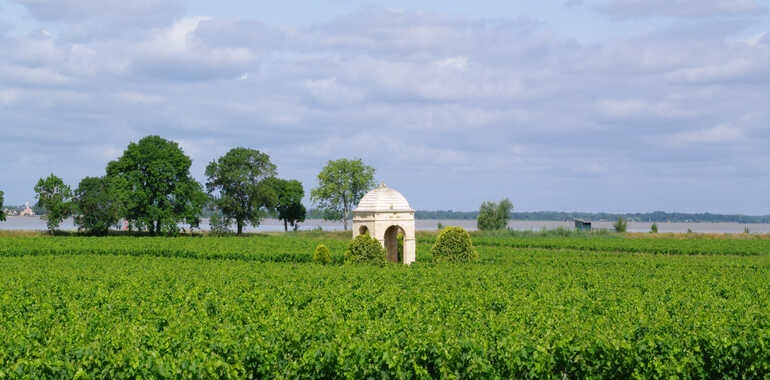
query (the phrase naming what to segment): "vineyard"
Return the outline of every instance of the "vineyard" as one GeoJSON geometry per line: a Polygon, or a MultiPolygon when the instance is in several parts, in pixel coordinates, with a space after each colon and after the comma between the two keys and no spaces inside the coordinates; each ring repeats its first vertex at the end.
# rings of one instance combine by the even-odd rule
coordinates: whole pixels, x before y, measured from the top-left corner
{"type": "Polygon", "coordinates": [[[672,239],[567,237],[525,238],[478,236],[473,239],[482,260],[469,265],[433,265],[430,258],[431,235],[418,238],[418,261],[410,267],[391,265],[381,267],[340,265],[348,239],[331,236],[319,237],[278,235],[243,238],[178,237],[0,237],[0,378],[560,378],[768,378],[770,367],[770,241],[759,239],[672,239]],[[331,248],[332,265],[312,264],[313,251],[320,242],[331,248]]]}

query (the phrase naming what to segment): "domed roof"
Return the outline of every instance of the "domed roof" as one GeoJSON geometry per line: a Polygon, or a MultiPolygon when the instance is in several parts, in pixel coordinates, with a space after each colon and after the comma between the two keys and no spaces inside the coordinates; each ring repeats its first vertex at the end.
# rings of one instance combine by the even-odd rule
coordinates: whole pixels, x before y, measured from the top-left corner
{"type": "Polygon", "coordinates": [[[389,188],[384,183],[370,191],[363,197],[354,211],[359,212],[384,211],[413,211],[410,207],[405,197],[400,193],[397,190],[389,188]]]}

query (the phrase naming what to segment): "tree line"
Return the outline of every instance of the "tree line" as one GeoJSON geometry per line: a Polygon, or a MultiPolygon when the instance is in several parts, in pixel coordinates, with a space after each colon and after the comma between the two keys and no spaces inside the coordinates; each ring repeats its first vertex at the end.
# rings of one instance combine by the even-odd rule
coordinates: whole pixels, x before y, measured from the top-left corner
{"type": "MultiPolygon", "coordinates": [[[[246,225],[257,227],[263,218],[270,215],[282,220],[286,231],[291,225],[294,229],[305,220],[307,213],[301,202],[305,194],[302,184],[298,181],[277,178],[277,166],[271,162],[269,155],[254,149],[236,147],[207,165],[205,170],[206,182],[203,186],[190,175],[191,160],[175,142],[156,136],[148,136],[136,142],[132,142],[118,159],[107,163],[104,176],[83,178],[74,191],[60,178],[52,174],[39,180],[34,188],[38,207],[44,209],[47,227],[52,233],[66,217],[74,216],[74,223],[79,229],[95,234],[105,234],[122,220],[126,222],[128,230],[153,234],[174,234],[179,232],[181,223],[197,229],[205,208],[219,226],[226,231],[234,224],[237,234],[242,234],[246,225]]],[[[347,221],[353,207],[374,184],[374,168],[365,165],[361,160],[339,159],[327,163],[318,176],[319,186],[311,191],[311,198],[327,219],[347,221]]],[[[4,199],[0,191],[0,209],[4,199]]],[[[1,221],[6,217],[0,212],[1,221]]]]}

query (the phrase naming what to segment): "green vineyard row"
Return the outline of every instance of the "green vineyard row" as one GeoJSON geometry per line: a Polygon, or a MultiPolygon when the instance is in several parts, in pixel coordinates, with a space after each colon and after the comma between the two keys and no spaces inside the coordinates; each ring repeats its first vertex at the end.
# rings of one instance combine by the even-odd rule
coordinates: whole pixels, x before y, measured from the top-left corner
{"type": "MultiPolygon", "coordinates": [[[[770,253],[770,240],[766,239],[701,239],[651,238],[594,237],[535,237],[531,238],[509,237],[482,237],[474,237],[474,244],[478,246],[493,246],[519,248],[574,249],[592,251],[645,253],[677,255],[761,255],[770,253]]],[[[421,241],[428,242],[433,240],[429,238],[422,238],[421,241]]]]}
{"type": "MultiPolygon", "coordinates": [[[[622,255],[569,250],[539,251],[508,248],[503,262],[467,265],[357,266],[324,266],[312,264],[99,255],[0,257],[0,378],[548,378],[767,378],[770,366],[770,256],[674,256],[622,255]]],[[[282,239],[287,245],[304,243],[282,239]]]]}
{"type": "MultiPolygon", "coordinates": [[[[213,238],[207,237],[44,237],[0,237],[0,256],[59,255],[80,255],[84,254],[173,257],[212,259],[232,259],[263,262],[289,262],[298,263],[311,262],[314,249],[320,243],[330,248],[332,263],[341,265],[348,240],[335,238],[286,237],[288,236],[270,236],[213,238]]],[[[770,240],[752,239],[686,239],[551,237],[522,238],[514,237],[489,237],[479,236],[472,240],[479,250],[482,262],[504,262],[510,249],[566,249],[596,252],[621,252],[678,255],[762,255],[770,253],[770,240]]],[[[418,237],[417,262],[431,262],[430,249],[436,237],[418,237]]]]}

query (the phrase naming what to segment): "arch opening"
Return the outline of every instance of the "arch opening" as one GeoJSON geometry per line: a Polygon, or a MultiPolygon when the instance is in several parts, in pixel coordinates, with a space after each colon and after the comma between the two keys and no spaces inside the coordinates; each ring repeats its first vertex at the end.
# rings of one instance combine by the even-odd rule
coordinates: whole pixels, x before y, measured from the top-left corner
{"type": "Polygon", "coordinates": [[[368,229],[367,226],[361,226],[359,229],[359,235],[364,235],[364,234],[368,235],[370,234],[368,229]]]}
{"type": "Polygon", "coordinates": [[[386,252],[387,261],[394,263],[403,263],[404,241],[405,232],[403,228],[397,225],[392,225],[386,229],[384,236],[384,245],[386,252]]]}

